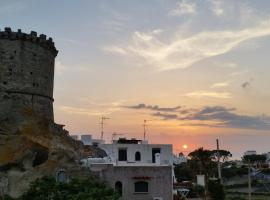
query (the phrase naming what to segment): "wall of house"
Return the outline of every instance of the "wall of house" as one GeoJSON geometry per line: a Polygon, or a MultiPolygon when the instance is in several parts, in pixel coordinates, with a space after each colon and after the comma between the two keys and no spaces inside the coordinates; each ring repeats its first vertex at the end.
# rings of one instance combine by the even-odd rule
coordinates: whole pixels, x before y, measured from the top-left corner
{"type": "Polygon", "coordinates": [[[173,188],[172,181],[172,166],[163,166],[141,167],[136,166],[132,167],[115,167],[111,165],[108,165],[108,168],[101,173],[100,176],[109,183],[111,187],[115,188],[115,183],[119,181],[122,183],[122,192],[123,190],[122,200],[153,200],[154,197],[161,197],[165,200],[172,200],[173,196],[172,195],[173,188]],[[148,183],[148,193],[135,193],[135,188],[134,184],[138,181],[144,181],[148,183]]]}
{"type": "Polygon", "coordinates": [[[161,150],[160,157],[161,161],[160,164],[163,165],[172,165],[173,163],[172,145],[166,144],[103,144],[99,146],[106,151],[107,155],[111,157],[113,161],[113,162],[117,162],[118,165],[135,164],[139,165],[148,164],[152,164],[152,149],[156,148],[160,148],[161,150]],[[118,150],[120,149],[127,149],[127,162],[119,161],[118,160],[118,150]],[[135,161],[135,155],[136,151],[141,153],[141,161],[135,161]]]}

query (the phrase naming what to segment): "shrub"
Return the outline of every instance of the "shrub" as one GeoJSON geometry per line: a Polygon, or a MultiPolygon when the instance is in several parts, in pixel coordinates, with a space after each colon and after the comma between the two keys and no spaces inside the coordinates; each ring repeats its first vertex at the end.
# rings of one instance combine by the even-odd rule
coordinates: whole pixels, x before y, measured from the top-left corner
{"type": "Polygon", "coordinates": [[[114,191],[114,190],[110,188],[104,183],[98,181],[94,179],[86,179],[82,180],[74,179],[67,183],[62,183],[56,182],[54,178],[49,177],[45,177],[41,179],[38,179],[31,184],[30,188],[19,200],[64,200],[68,199],[69,200],[117,200],[119,199],[118,195],[114,191]]]}
{"type": "Polygon", "coordinates": [[[225,198],[225,193],[222,183],[221,185],[219,180],[216,181],[212,180],[208,182],[208,188],[209,194],[213,200],[224,200],[225,198]]]}

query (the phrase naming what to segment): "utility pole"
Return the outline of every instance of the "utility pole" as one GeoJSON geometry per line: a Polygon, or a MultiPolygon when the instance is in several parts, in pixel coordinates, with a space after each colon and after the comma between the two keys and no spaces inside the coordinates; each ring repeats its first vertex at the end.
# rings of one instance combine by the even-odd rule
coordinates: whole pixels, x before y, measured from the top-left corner
{"type": "Polygon", "coordinates": [[[219,141],[220,140],[216,139],[217,150],[218,164],[218,177],[220,181],[221,184],[223,184],[222,177],[221,169],[220,154],[219,141]]]}
{"type": "Polygon", "coordinates": [[[101,118],[101,124],[100,122],[101,126],[101,140],[103,140],[104,132],[104,121],[108,119],[111,119],[103,116],[101,118]]]}
{"type": "Polygon", "coordinates": [[[248,161],[248,200],[251,200],[251,170],[250,161],[248,161]]]}

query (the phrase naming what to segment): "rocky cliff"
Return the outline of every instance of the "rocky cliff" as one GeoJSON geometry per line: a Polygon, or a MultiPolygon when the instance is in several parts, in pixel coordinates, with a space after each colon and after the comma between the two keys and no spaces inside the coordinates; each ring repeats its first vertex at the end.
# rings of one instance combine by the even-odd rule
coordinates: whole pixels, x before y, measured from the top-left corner
{"type": "Polygon", "coordinates": [[[19,123],[13,125],[12,121],[4,120],[0,121],[0,194],[8,194],[14,197],[18,197],[29,187],[29,183],[43,176],[57,176],[57,172],[60,170],[64,170],[68,177],[76,176],[76,177],[88,175],[90,172],[80,167],[80,160],[82,157],[93,156],[100,156],[105,155],[103,151],[95,147],[89,147],[85,148],[81,142],[73,140],[63,128],[63,126],[55,123],[45,118],[39,116],[29,108],[27,108],[23,111],[24,119],[19,123]]]}

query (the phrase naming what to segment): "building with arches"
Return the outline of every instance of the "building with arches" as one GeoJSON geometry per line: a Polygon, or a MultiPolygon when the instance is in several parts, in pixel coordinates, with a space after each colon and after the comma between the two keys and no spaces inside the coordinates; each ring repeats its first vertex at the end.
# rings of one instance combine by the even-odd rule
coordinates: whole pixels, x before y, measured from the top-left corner
{"type": "Polygon", "coordinates": [[[89,167],[91,171],[97,174],[102,179],[109,183],[120,195],[122,200],[172,200],[173,196],[173,161],[172,144],[150,144],[146,141],[121,138],[113,141],[111,144],[101,144],[98,146],[107,153],[108,157],[100,159],[94,158],[89,158],[83,162],[89,167]]]}

